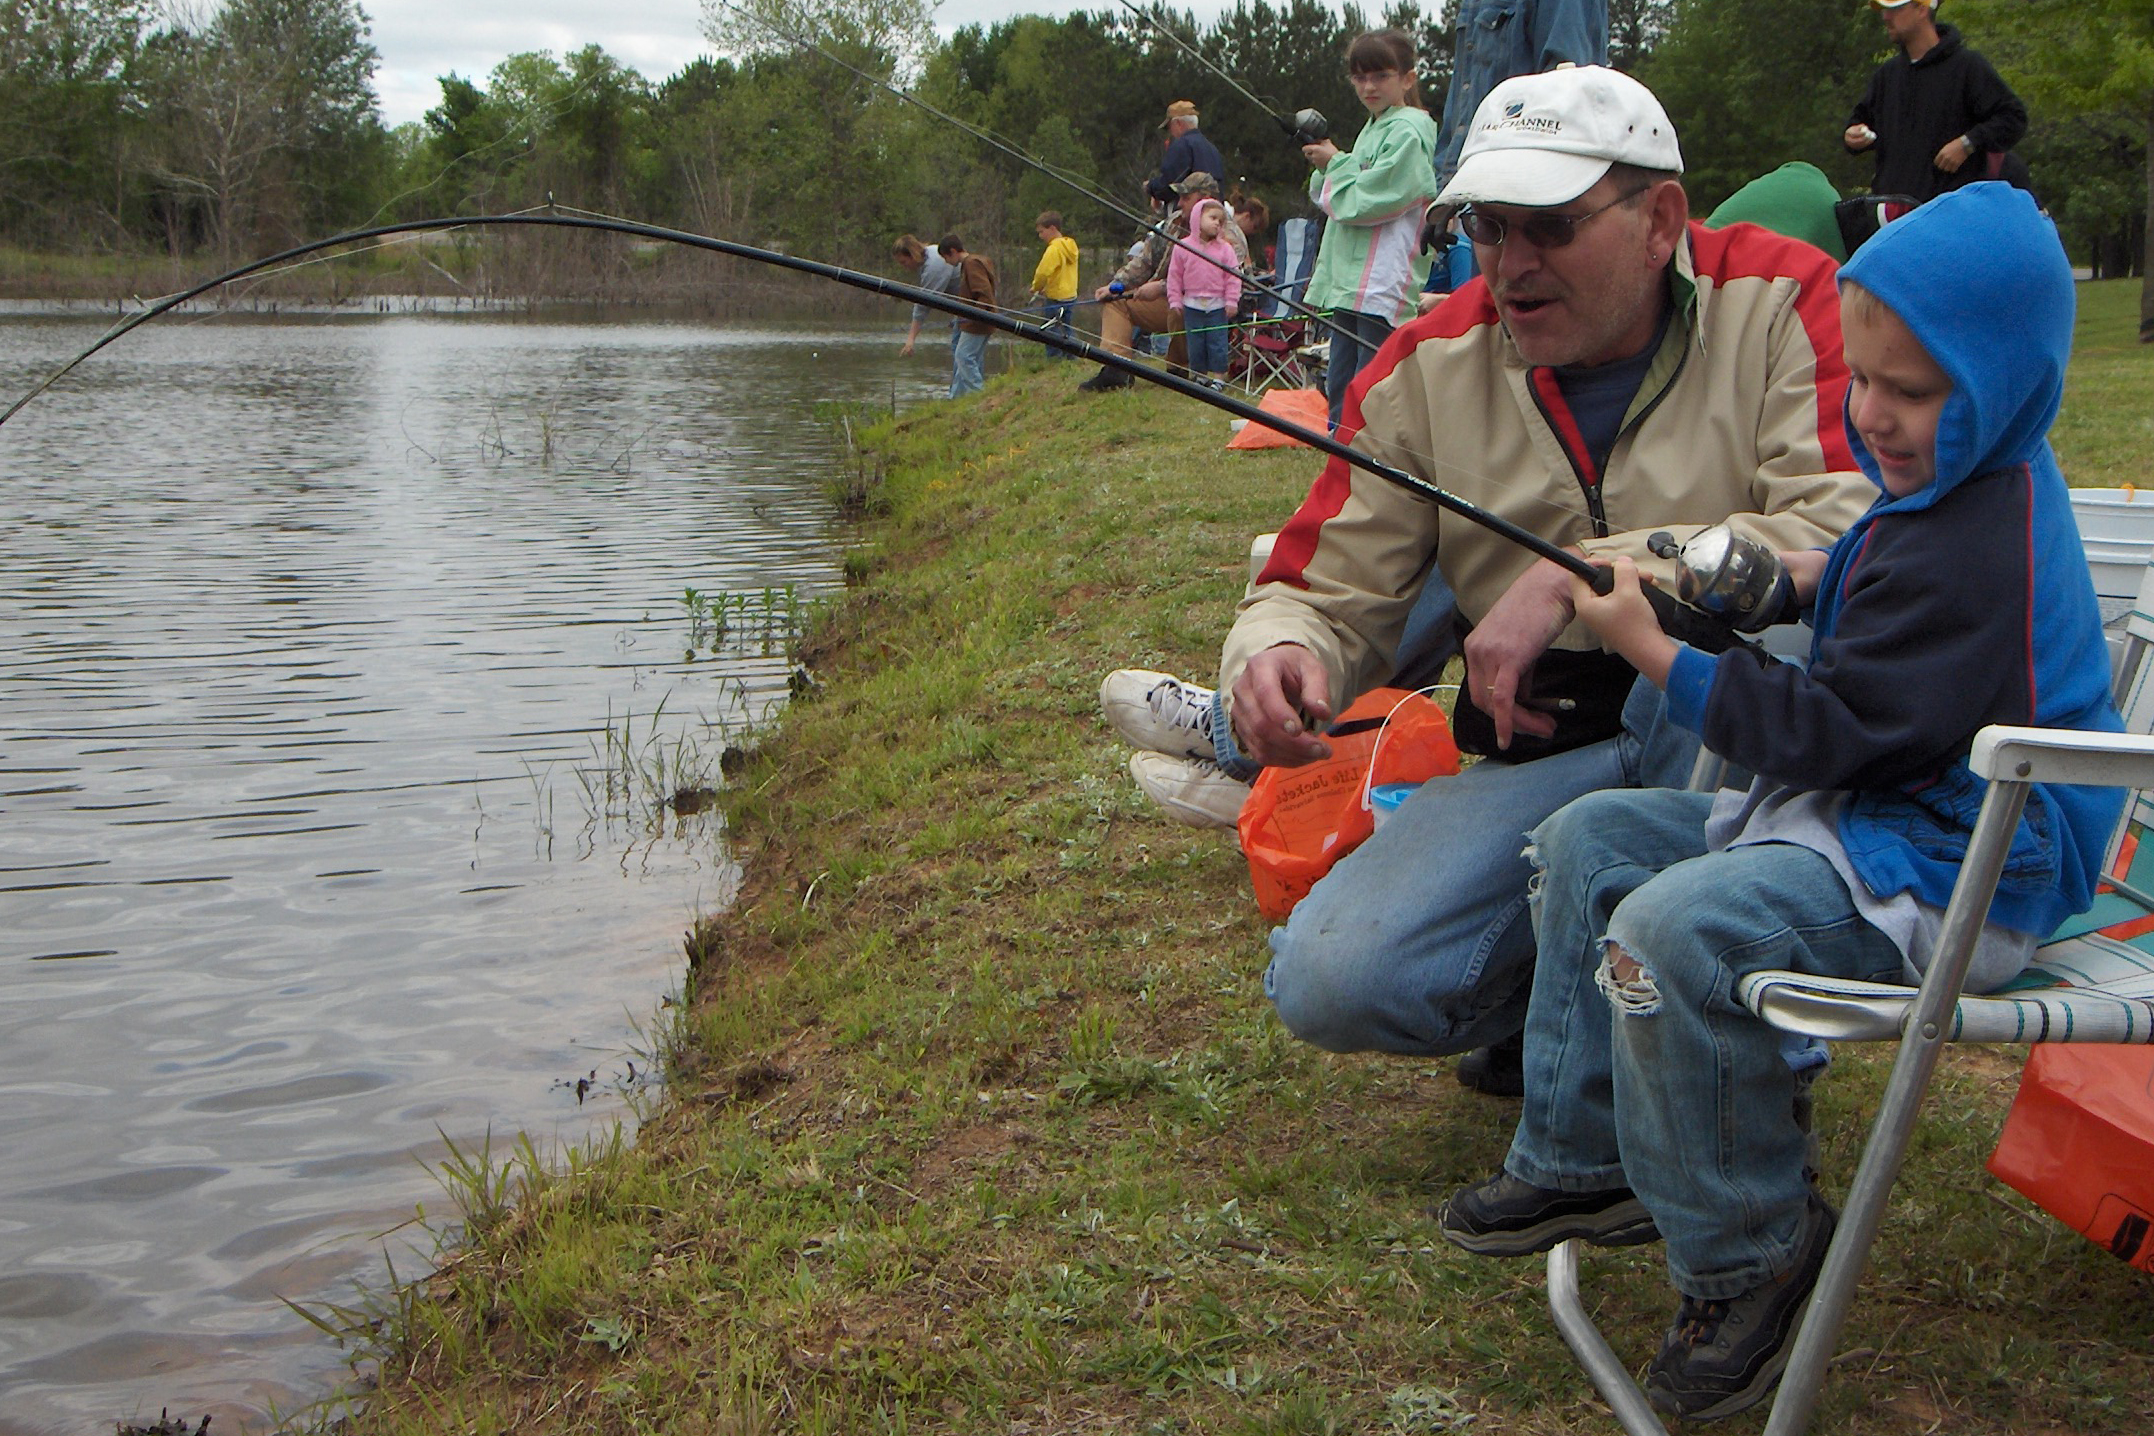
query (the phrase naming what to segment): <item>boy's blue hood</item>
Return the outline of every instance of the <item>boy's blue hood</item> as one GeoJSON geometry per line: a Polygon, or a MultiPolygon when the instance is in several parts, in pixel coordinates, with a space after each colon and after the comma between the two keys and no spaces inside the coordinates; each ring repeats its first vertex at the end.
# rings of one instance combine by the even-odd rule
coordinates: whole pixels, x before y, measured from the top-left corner
{"type": "MultiPolygon", "coordinates": [[[[1953,389],[1939,419],[1933,483],[1916,493],[1879,504],[1896,512],[1925,508],[1970,476],[2037,460],[2048,453],[2047,432],[2057,412],[2072,338],[2075,294],[2069,263],[2055,228],[2023,190],[1988,180],[1946,193],[1882,228],[1841,270],[1841,277],[1866,289],[1897,315],[1950,379],[1953,389]]],[[[1878,467],[1848,422],[1848,438],[1865,473],[1882,488],[1878,467]]]]}

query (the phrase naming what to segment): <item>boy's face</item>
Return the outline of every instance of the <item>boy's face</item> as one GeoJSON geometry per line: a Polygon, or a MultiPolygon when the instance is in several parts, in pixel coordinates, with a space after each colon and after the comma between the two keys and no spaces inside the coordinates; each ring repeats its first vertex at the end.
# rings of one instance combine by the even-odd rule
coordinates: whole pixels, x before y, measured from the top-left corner
{"type": "Polygon", "coordinates": [[[1951,392],[1950,380],[1900,319],[1888,310],[1866,304],[1842,307],[1844,353],[1850,376],[1847,407],[1855,430],[1877,463],[1885,489],[1894,497],[1904,497],[1926,487],[1935,477],[1935,444],[1941,412],[1951,392]]]}
{"type": "Polygon", "coordinates": [[[1043,225],[1036,225],[1035,229],[1036,235],[1042,242],[1050,242],[1059,235],[1059,231],[1054,227],[1043,225]]]}

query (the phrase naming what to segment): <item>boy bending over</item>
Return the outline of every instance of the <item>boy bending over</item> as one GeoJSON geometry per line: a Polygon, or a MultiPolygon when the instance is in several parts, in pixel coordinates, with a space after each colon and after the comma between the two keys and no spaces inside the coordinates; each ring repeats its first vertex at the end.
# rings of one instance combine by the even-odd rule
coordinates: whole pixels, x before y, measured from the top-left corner
{"type": "MultiPolygon", "coordinates": [[[[1738,979],[1769,967],[1844,978],[1917,981],[1931,953],[1983,792],[1964,762],[1978,728],[1997,723],[2118,731],[2096,598],[2047,432],[2057,411],[2074,319],[2073,281],[2054,229],[2022,191],[1981,182],[1942,197],[1883,230],[1840,273],[1849,431],[1862,466],[1883,493],[1828,553],[1783,554],[1816,635],[1807,671],[1735,650],[1712,659],[1661,632],[1626,559],[1607,598],[1573,583],[1580,618],[1668,694],[1669,715],[1756,779],[1746,792],[1606,791],[1570,803],[1532,833],[1538,958],[1526,1035],[1524,1112],[1500,1174],[1444,1203],[1444,1235],[1472,1252],[1522,1256],[1573,1237],[1616,1246],[1662,1238],[1680,1306],[1645,1379],[1655,1407],[1693,1420],[1726,1416],[1761,1401],[1778,1379],[1836,1219],[1805,1173],[1806,1085],[1823,1053],[1791,1045],[1736,1000],[1738,979]]],[[[2087,903],[2121,794],[2046,784],[2031,796],[1968,977],[1972,991],[2015,976],[2042,937],[2087,903]]]]}

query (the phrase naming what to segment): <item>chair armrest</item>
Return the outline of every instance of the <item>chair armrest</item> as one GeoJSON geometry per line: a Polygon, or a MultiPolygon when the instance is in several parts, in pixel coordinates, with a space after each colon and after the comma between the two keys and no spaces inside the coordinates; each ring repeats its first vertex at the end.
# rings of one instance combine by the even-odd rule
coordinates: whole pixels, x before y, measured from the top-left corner
{"type": "Polygon", "coordinates": [[[1992,725],[1981,730],[1975,737],[1969,761],[1972,771],[1983,779],[2128,787],[2154,787],[2154,737],[2132,734],[1992,725]]]}

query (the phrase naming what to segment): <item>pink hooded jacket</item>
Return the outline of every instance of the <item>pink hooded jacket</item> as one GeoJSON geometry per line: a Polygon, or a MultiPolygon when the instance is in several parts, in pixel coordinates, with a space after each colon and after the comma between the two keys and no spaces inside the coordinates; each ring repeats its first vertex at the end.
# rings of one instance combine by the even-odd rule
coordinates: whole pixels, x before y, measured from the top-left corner
{"type": "Polygon", "coordinates": [[[1167,276],[1167,301],[1171,309],[1190,307],[1223,310],[1231,315],[1238,305],[1243,285],[1237,268],[1240,257],[1222,231],[1219,237],[1208,242],[1197,237],[1207,207],[1220,208],[1224,226],[1235,223],[1220,200],[1208,198],[1199,201],[1190,214],[1190,236],[1179,242],[1171,255],[1167,276]]]}

